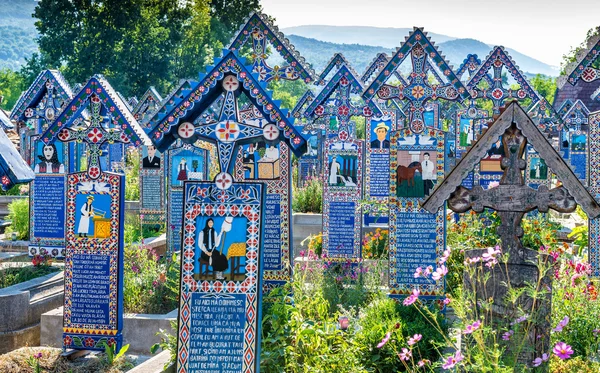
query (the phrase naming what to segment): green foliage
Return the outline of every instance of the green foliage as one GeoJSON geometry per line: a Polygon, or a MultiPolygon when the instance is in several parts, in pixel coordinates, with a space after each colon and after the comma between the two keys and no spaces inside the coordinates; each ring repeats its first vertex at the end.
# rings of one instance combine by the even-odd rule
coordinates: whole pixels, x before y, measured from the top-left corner
{"type": "Polygon", "coordinates": [[[9,214],[6,219],[11,221],[11,225],[6,229],[6,234],[11,234],[12,232],[16,232],[18,240],[27,240],[29,237],[29,198],[21,198],[13,201],[8,205],[9,214]]]}
{"type": "Polygon", "coordinates": [[[160,259],[153,249],[146,248],[143,246],[125,245],[124,256],[124,287],[123,292],[125,312],[138,313],[164,314],[177,307],[179,290],[179,263],[175,255],[169,258],[160,259]]]}
{"type": "Polygon", "coordinates": [[[293,187],[293,194],[292,207],[294,212],[311,213],[322,213],[322,197],[323,185],[319,178],[314,177],[307,181],[304,187],[300,188],[293,187]]]}
{"type": "Polygon", "coordinates": [[[298,101],[308,88],[308,85],[302,80],[299,79],[294,81],[282,80],[274,80],[268,83],[268,88],[273,91],[273,99],[281,101],[281,108],[287,108],[291,110],[294,108],[298,101]]]}
{"type": "Polygon", "coordinates": [[[599,332],[593,332],[600,328],[600,303],[597,292],[598,280],[590,278],[589,273],[590,265],[565,253],[563,253],[555,265],[552,306],[552,324],[556,325],[565,317],[569,317],[569,322],[562,332],[553,333],[552,338],[554,343],[561,341],[571,345],[574,351],[574,356],[581,356],[585,358],[590,358],[596,355],[600,348],[599,332]]]}
{"type": "MultiPolygon", "coordinates": [[[[167,331],[160,329],[156,335],[160,337],[161,341],[158,343],[156,343],[151,347],[150,351],[153,355],[160,349],[164,351],[170,351],[170,360],[165,363],[164,369],[166,370],[168,366],[176,363],[177,355],[177,337],[173,335],[167,331]]],[[[171,320],[170,325],[173,330],[178,330],[177,320],[171,320]]]]}
{"type": "Polygon", "coordinates": [[[140,158],[139,154],[137,149],[133,149],[127,152],[126,157],[126,162],[125,175],[126,173],[125,199],[128,201],[140,201],[140,187],[139,180],[140,158]]]}
{"type": "Polygon", "coordinates": [[[130,0],[111,0],[99,2],[74,2],[67,0],[40,0],[33,15],[38,19],[35,25],[40,35],[39,39],[40,59],[28,62],[29,68],[35,63],[62,68],[67,80],[83,82],[96,73],[103,73],[115,88],[126,96],[143,94],[151,84],[163,92],[171,89],[173,83],[184,77],[194,76],[217,55],[250,11],[258,9],[258,2],[254,0],[220,1],[199,0],[193,1],[168,0],[160,1],[130,0]]]}
{"type": "MultiPolygon", "coordinates": [[[[0,105],[0,107],[7,110],[11,110],[18,99],[24,87],[23,81],[23,77],[17,73],[10,70],[6,68],[2,68],[0,71],[0,96],[4,97],[0,105]]],[[[0,27],[0,35],[1,33],[2,28],[0,27]]],[[[2,40],[1,34],[0,36],[0,40],[2,40]]]]}
{"type": "Polygon", "coordinates": [[[597,361],[592,362],[581,357],[577,357],[566,360],[562,360],[556,356],[552,356],[550,360],[550,372],[555,373],[595,373],[600,372],[600,363],[597,361]]]}
{"type": "MultiPolygon", "coordinates": [[[[582,50],[587,49],[587,43],[590,38],[598,34],[599,29],[594,27],[587,32],[585,41],[578,45],[579,46],[572,47],[568,54],[563,55],[563,59],[561,63],[561,71],[560,75],[567,75],[565,70],[568,64],[577,60],[577,54],[582,50]]],[[[600,69],[600,60],[596,59],[596,61],[591,66],[597,69],[600,69]]]]}
{"type": "Polygon", "coordinates": [[[0,270],[0,288],[4,288],[40,277],[47,275],[54,272],[58,272],[61,268],[50,266],[34,266],[26,265],[28,266],[17,267],[13,267],[7,268],[0,270]]]}
{"type": "Polygon", "coordinates": [[[546,76],[541,74],[538,74],[529,80],[534,89],[550,103],[553,103],[556,90],[557,86],[556,85],[556,78],[546,76]]]}
{"type": "Polygon", "coordinates": [[[116,343],[111,345],[103,341],[98,346],[104,346],[105,352],[104,358],[107,365],[112,367],[117,361],[123,357],[128,350],[130,346],[129,344],[123,345],[117,353],[116,348],[116,343]]]}

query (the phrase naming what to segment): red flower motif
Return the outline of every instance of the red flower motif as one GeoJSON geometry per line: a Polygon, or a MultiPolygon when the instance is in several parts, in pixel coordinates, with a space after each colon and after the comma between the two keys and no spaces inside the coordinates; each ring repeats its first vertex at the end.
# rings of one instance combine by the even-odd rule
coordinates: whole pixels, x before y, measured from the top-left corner
{"type": "Polygon", "coordinates": [[[94,347],[95,343],[93,339],[94,338],[89,337],[84,340],[84,345],[87,347],[94,347]]]}
{"type": "Polygon", "coordinates": [[[73,342],[73,341],[72,337],[69,336],[65,336],[63,340],[63,345],[66,346],[70,346],[73,342]]]}

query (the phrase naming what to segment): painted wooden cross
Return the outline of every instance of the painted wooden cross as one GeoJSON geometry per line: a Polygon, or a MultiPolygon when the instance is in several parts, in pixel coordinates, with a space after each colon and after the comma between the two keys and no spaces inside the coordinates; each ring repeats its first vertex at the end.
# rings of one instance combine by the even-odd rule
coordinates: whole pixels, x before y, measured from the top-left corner
{"type": "Polygon", "coordinates": [[[102,154],[102,148],[105,144],[122,143],[130,143],[129,137],[118,127],[105,124],[106,117],[102,115],[102,101],[98,95],[94,94],[90,97],[89,113],[91,114],[88,125],[82,120],[80,125],[73,128],[64,127],[58,134],[58,138],[63,142],[75,141],[85,143],[87,147],[87,154],[88,158],[87,173],[91,179],[97,179],[100,175],[102,171],[100,161],[102,154]]]}
{"type": "Polygon", "coordinates": [[[228,75],[223,79],[222,84],[224,91],[224,97],[218,121],[216,122],[202,124],[196,127],[192,123],[188,122],[182,123],[178,128],[178,134],[180,138],[186,140],[198,135],[205,138],[211,138],[216,139],[221,172],[216,176],[215,181],[219,189],[228,189],[231,185],[233,181],[232,172],[232,161],[236,155],[236,151],[240,143],[245,143],[254,138],[263,138],[268,141],[276,141],[279,137],[279,128],[273,124],[267,124],[261,128],[253,125],[244,123],[240,118],[238,106],[237,95],[240,88],[240,83],[238,79],[235,75],[228,75]]]}
{"type": "Polygon", "coordinates": [[[496,210],[501,219],[501,226],[497,229],[502,241],[503,252],[509,253],[509,262],[516,263],[521,262],[523,255],[523,246],[520,239],[524,233],[521,225],[521,221],[525,213],[536,209],[542,212],[547,212],[549,208],[562,212],[573,212],[578,204],[563,186],[549,190],[545,185],[540,185],[537,190],[525,185],[522,172],[526,167],[526,162],[522,157],[528,141],[514,123],[503,133],[502,140],[506,156],[502,160],[503,175],[499,186],[485,190],[481,186],[477,186],[470,190],[462,186],[458,187],[448,201],[449,208],[458,213],[465,212],[471,209],[479,213],[486,208],[496,210]]]}

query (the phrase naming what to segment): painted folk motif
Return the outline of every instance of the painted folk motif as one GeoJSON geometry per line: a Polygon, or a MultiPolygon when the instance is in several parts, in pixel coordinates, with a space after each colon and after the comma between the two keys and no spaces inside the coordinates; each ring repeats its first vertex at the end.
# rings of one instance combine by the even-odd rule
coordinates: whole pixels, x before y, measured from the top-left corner
{"type": "Polygon", "coordinates": [[[427,280],[421,277],[417,278],[413,276],[417,267],[425,268],[429,266],[436,267],[438,260],[445,248],[445,210],[441,209],[435,213],[429,213],[420,207],[420,203],[431,194],[444,177],[445,149],[445,133],[436,129],[429,129],[416,133],[408,128],[392,132],[390,151],[390,187],[389,192],[390,204],[390,244],[389,255],[390,275],[389,280],[390,296],[395,297],[408,295],[415,289],[419,290],[424,297],[431,297],[442,295],[444,288],[443,283],[427,280]]]}
{"type": "Polygon", "coordinates": [[[291,159],[289,147],[284,143],[273,145],[259,142],[242,146],[236,160],[235,175],[236,180],[249,182],[260,181],[265,183],[265,198],[263,204],[263,208],[265,216],[263,220],[262,256],[263,264],[263,291],[267,291],[273,287],[282,285],[290,281],[292,264],[291,225],[291,196],[290,192],[291,174],[291,159]]]}
{"type": "Polygon", "coordinates": [[[358,204],[361,196],[363,151],[364,143],[360,140],[351,140],[343,141],[338,138],[331,138],[325,142],[324,158],[326,165],[323,182],[323,249],[331,259],[357,259],[361,257],[361,245],[360,238],[362,215],[358,204]]]}
{"type": "Polygon", "coordinates": [[[250,373],[259,371],[258,354],[260,343],[260,323],[262,272],[261,237],[263,218],[262,202],[263,185],[258,183],[233,184],[226,190],[218,189],[215,183],[185,182],[184,243],[182,250],[181,293],[179,311],[179,325],[177,363],[177,372],[221,372],[230,371],[250,373]],[[223,278],[213,272],[218,270],[223,278]],[[221,341],[215,345],[215,340],[221,341]]]}
{"type": "Polygon", "coordinates": [[[366,121],[366,131],[368,138],[366,142],[365,173],[364,189],[366,198],[373,203],[374,208],[372,210],[369,205],[365,210],[364,224],[368,225],[372,223],[381,224],[387,224],[389,218],[374,210],[378,206],[388,204],[390,181],[389,177],[390,159],[390,134],[397,129],[396,111],[384,111],[382,117],[371,118],[366,121]]]}
{"type": "Polygon", "coordinates": [[[39,141],[40,136],[61,112],[72,96],[72,91],[65,79],[58,71],[47,70],[40,73],[34,82],[18,101],[11,114],[11,119],[18,122],[21,142],[21,153],[23,157],[30,165],[37,177],[30,185],[30,241],[29,252],[30,256],[39,254],[62,258],[64,254],[65,244],[65,197],[66,175],[70,170],[70,163],[68,145],[64,145],[58,141],[50,144],[39,141]]]}
{"type": "Polygon", "coordinates": [[[86,172],[68,173],[66,192],[66,242],[65,265],[65,295],[63,311],[63,347],[68,348],[104,351],[104,344],[115,345],[118,351],[122,343],[123,267],[124,176],[103,171],[101,160],[103,147],[108,143],[120,142],[138,146],[151,143],[125,105],[103,77],[93,76],[42,135],[41,139],[47,146],[58,139],[66,147],[71,140],[87,144],[88,159],[86,172]],[[84,121],[84,109],[89,115],[89,121],[84,121]]]}
{"type": "Polygon", "coordinates": [[[165,220],[165,164],[164,155],[158,152],[153,145],[141,146],[140,159],[139,181],[140,189],[140,220],[142,225],[152,225],[150,226],[162,225],[165,220]]]}
{"type": "Polygon", "coordinates": [[[208,150],[202,146],[204,145],[201,141],[197,141],[194,145],[178,143],[169,149],[166,153],[166,174],[168,206],[167,217],[167,250],[170,252],[180,251],[182,247],[181,238],[182,237],[183,195],[183,188],[184,182],[188,180],[204,181],[209,179],[208,150]]]}
{"type": "MultiPolygon", "coordinates": [[[[598,200],[600,200],[600,111],[589,114],[589,135],[588,140],[590,169],[589,180],[589,192],[598,200]]],[[[593,276],[600,276],[600,218],[589,218],[588,222],[589,226],[588,243],[589,263],[591,264],[593,276]]]]}

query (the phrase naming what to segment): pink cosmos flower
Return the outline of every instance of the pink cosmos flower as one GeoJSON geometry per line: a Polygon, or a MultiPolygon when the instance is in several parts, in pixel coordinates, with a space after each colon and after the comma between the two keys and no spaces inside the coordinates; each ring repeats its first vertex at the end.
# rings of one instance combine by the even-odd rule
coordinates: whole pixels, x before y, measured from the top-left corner
{"type": "Polygon", "coordinates": [[[426,277],[427,277],[433,272],[433,268],[430,264],[430,266],[427,266],[423,272],[423,276],[426,277]]]}
{"type": "Polygon", "coordinates": [[[402,352],[400,353],[398,353],[400,360],[407,361],[412,357],[412,354],[410,350],[406,348],[402,348],[402,352]]]}
{"type": "Polygon", "coordinates": [[[422,335],[420,334],[416,334],[412,336],[414,337],[409,338],[408,342],[407,342],[409,346],[411,346],[415,344],[421,340],[422,339],[422,335]]]}
{"type": "Polygon", "coordinates": [[[423,359],[421,360],[417,363],[418,367],[422,367],[431,363],[430,362],[428,359],[423,359]]]}
{"type": "Polygon", "coordinates": [[[545,353],[544,353],[541,358],[539,357],[535,359],[534,359],[533,363],[533,367],[537,367],[541,365],[544,362],[548,361],[549,357],[549,355],[545,353]]]}
{"type": "Polygon", "coordinates": [[[509,324],[512,325],[513,325],[521,323],[527,320],[529,316],[530,315],[526,314],[518,318],[514,321],[509,324]]]}
{"type": "Polygon", "coordinates": [[[420,294],[420,292],[419,290],[415,288],[412,293],[412,294],[407,297],[403,302],[403,305],[408,306],[412,305],[418,298],[420,294]]]}
{"type": "Polygon", "coordinates": [[[571,347],[571,346],[563,342],[558,342],[554,347],[553,351],[560,359],[564,360],[570,358],[570,357],[574,352],[571,347]]]}
{"type": "Polygon", "coordinates": [[[421,267],[417,267],[417,269],[416,269],[414,274],[413,275],[414,278],[418,278],[422,276],[423,274],[423,269],[421,267]]]}
{"type": "Polygon", "coordinates": [[[391,337],[391,332],[388,332],[377,346],[379,349],[383,347],[388,342],[391,337]]]}
{"type": "Polygon", "coordinates": [[[464,331],[463,330],[463,334],[470,334],[477,330],[481,326],[481,322],[479,321],[477,321],[472,324],[467,325],[464,331]]]}
{"type": "Polygon", "coordinates": [[[450,304],[451,303],[451,299],[447,297],[443,300],[443,304],[446,305],[450,304]]]}
{"type": "Polygon", "coordinates": [[[446,266],[444,265],[439,266],[436,270],[432,275],[433,280],[438,281],[444,277],[448,272],[448,270],[446,266]]]}
{"type": "Polygon", "coordinates": [[[442,366],[443,368],[448,370],[449,369],[453,368],[456,364],[463,360],[464,357],[462,355],[460,351],[456,351],[456,352],[453,356],[449,356],[445,361],[444,359],[444,363],[442,366]]]}
{"type": "Polygon", "coordinates": [[[445,249],[447,250],[444,250],[443,254],[439,261],[440,264],[444,264],[446,262],[449,257],[451,252],[450,249],[445,249]]]}
{"type": "Polygon", "coordinates": [[[39,359],[42,358],[42,353],[40,352],[38,353],[37,353],[33,355],[35,359],[39,359]]]}
{"type": "Polygon", "coordinates": [[[514,333],[514,331],[513,330],[509,330],[509,331],[504,333],[502,337],[502,339],[507,341],[510,340],[510,339],[514,333]]]}
{"type": "Polygon", "coordinates": [[[569,317],[567,316],[565,316],[552,331],[559,332],[561,332],[562,331],[564,327],[566,327],[569,321],[569,317]]]}

